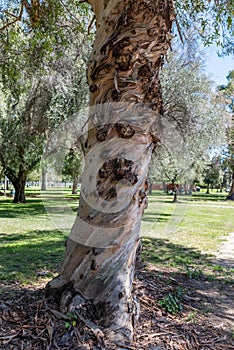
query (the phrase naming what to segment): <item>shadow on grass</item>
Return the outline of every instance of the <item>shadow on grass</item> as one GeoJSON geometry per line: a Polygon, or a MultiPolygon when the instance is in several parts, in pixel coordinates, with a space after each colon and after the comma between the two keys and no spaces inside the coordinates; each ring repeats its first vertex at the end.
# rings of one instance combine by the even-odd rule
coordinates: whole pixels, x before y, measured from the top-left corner
{"type": "Polygon", "coordinates": [[[33,215],[42,215],[46,213],[42,200],[39,198],[29,198],[25,204],[16,204],[6,199],[0,201],[0,218],[16,218],[20,217],[22,218],[28,216],[26,217],[33,215]]]}
{"type": "Polygon", "coordinates": [[[0,239],[1,244],[0,251],[0,280],[4,283],[8,283],[12,281],[17,281],[27,283],[31,281],[35,281],[40,274],[44,274],[49,276],[57,271],[59,265],[63,257],[65,246],[64,244],[66,237],[57,230],[32,231],[27,234],[16,234],[18,235],[1,234],[0,239]]]}
{"type": "Polygon", "coordinates": [[[193,310],[197,310],[198,312],[207,316],[214,315],[220,319],[220,323],[224,319],[230,325],[234,323],[233,312],[233,302],[234,294],[233,290],[234,282],[234,268],[228,267],[228,263],[224,266],[218,265],[218,261],[210,260],[210,256],[203,254],[198,250],[190,248],[186,248],[181,245],[172,243],[167,240],[144,237],[142,239],[143,247],[142,256],[144,263],[150,263],[150,265],[146,265],[146,270],[140,271],[140,279],[145,280],[150,277],[155,280],[155,285],[159,291],[159,299],[163,298],[168,292],[176,294],[179,289],[182,292],[181,301],[184,305],[188,304],[188,306],[192,304],[193,310]]]}
{"type": "Polygon", "coordinates": [[[158,213],[152,212],[146,211],[143,216],[142,221],[151,222],[165,222],[169,221],[172,215],[167,213],[158,213]]]}
{"type": "Polygon", "coordinates": [[[200,270],[200,276],[204,274],[202,270],[209,269],[223,275],[227,269],[226,276],[233,275],[234,271],[233,267],[234,262],[234,258],[225,260],[223,259],[215,259],[212,255],[208,255],[200,252],[198,249],[185,247],[179,244],[171,243],[169,240],[165,239],[146,237],[142,237],[143,249],[142,256],[145,261],[155,265],[162,265],[165,267],[171,266],[185,269],[188,275],[195,274],[199,275],[200,270]],[[190,266],[193,268],[189,271],[190,266]],[[229,275],[228,270],[230,273],[229,275]]]}
{"type": "Polygon", "coordinates": [[[194,193],[192,196],[191,200],[194,201],[209,201],[218,202],[222,202],[226,200],[226,195],[225,195],[221,193],[212,193],[208,194],[204,193],[194,193]]]}
{"type": "Polygon", "coordinates": [[[144,259],[148,262],[155,264],[165,264],[178,267],[187,265],[191,265],[191,264],[200,266],[200,264],[208,264],[210,263],[207,255],[202,253],[195,249],[191,248],[187,248],[181,245],[172,243],[168,240],[164,239],[159,239],[147,237],[142,237],[143,249],[142,255],[144,259]]]}

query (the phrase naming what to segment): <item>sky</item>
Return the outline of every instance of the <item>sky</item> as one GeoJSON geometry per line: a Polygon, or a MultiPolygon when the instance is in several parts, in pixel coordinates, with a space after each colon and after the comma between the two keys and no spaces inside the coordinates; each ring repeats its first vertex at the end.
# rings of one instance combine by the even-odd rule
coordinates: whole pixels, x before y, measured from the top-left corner
{"type": "Polygon", "coordinates": [[[227,80],[226,77],[228,74],[230,70],[234,70],[234,55],[230,56],[222,57],[218,57],[217,50],[214,46],[205,49],[206,55],[206,66],[205,70],[208,74],[212,74],[212,78],[216,83],[218,85],[227,84],[227,80]]]}

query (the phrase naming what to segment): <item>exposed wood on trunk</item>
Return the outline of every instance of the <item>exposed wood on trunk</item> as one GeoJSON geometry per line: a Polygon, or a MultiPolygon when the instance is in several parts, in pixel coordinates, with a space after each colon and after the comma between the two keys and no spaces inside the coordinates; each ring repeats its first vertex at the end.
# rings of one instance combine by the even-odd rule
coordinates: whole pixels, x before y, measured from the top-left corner
{"type": "Polygon", "coordinates": [[[152,151],[159,139],[157,127],[159,118],[162,113],[162,100],[159,74],[163,61],[163,57],[169,47],[171,39],[171,27],[174,19],[173,4],[171,0],[144,0],[139,2],[134,0],[111,0],[96,1],[90,0],[97,20],[97,34],[88,70],[88,80],[91,94],[90,103],[94,106],[91,110],[85,169],[83,173],[79,213],[67,243],[66,253],[59,277],[49,284],[48,289],[63,289],[63,286],[70,285],[87,300],[92,300],[98,317],[108,333],[116,342],[130,339],[133,333],[134,303],[132,296],[132,284],[136,254],[139,243],[140,224],[144,209],[147,205],[147,195],[149,188],[147,173],[152,151]]]}

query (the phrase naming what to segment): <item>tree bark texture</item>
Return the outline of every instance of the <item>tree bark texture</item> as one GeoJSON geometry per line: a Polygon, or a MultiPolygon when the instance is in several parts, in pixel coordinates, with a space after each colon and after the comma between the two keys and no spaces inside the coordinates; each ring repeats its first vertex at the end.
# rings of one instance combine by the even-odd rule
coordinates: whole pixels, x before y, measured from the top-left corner
{"type": "Polygon", "coordinates": [[[109,337],[117,341],[131,339],[133,333],[134,303],[131,290],[137,249],[139,245],[140,224],[144,209],[147,205],[147,195],[149,188],[149,182],[147,177],[148,167],[152,152],[158,140],[158,127],[162,109],[162,100],[159,73],[163,63],[164,56],[170,46],[171,36],[171,28],[174,17],[173,4],[171,0],[145,0],[141,1],[129,0],[100,0],[90,1],[96,16],[97,34],[88,69],[88,81],[90,89],[90,117],[85,167],[82,179],[79,213],[67,243],[66,253],[59,277],[48,284],[48,291],[63,289],[70,285],[79,294],[87,300],[91,300],[95,308],[96,315],[109,337]]]}
{"type": "Polygon", "coordinates": [[[27,173],[21,166],[19,170],[16,174],[11,171],[10,169],[6,169],[5,173],[6,175],[13,185],[15,191],[13,201],[13,203],[25,203],[26,201],[25,192],[25,188],[27,177],[27,173]]]}
{"type": "Polygon", "coordinates": [[[26,203],[25,191],[26,179],[27,178],[21,177],[23,178],[19,178],[16,183],[13,183],[13,184],[15,191],[13,202],[14,203],[26,203]]]}

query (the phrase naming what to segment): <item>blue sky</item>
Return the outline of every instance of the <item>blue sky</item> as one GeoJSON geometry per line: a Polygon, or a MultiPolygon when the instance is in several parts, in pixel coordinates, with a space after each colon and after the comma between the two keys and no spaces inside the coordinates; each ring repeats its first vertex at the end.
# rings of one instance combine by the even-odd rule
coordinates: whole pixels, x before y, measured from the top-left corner
{"type": "Polygon", "coordinates": [[[225,57],[218,57],[218,55],[215,47],[210,47],[205,49],[206,55],[206,69],[205,67],[206,72],[212,74],[212,78],[216,83],[218,85],[224,84],[226,85],[227,84],[226,75],[227,77],[229,71],[234,69],[234,55],[225,57]]]}

